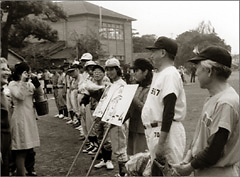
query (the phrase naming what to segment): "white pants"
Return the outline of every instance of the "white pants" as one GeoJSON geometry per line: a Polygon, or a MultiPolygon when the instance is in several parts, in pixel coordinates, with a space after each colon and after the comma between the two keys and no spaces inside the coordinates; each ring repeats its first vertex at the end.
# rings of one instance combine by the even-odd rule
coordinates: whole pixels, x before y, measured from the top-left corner
{"type": "Polygon", "coordinates": [[[78,111],[77,94],[78,96],[76,88],[74,91],[73,89],[70,93],[70,102],[72,107],[72,111],[75,113],[79,112],[78,111]]]}
{"type": "Polygon", "coordinates": [[[72,111],[72,108],[70,100],[70,89],[67,89],[66,96],[66,104],[68,111],[72,111]]]}
{"type": "MultiPolygon", "coordinates": [[[[173,121],[167,138],[165,146],[165,155],[169,163],[175,164],[181,162],[183,159],[186,143],[186,137],[185,130],[181,122],[173,121]]],[[[156,146],[158,144],[159,138],[161,131],[161,126],[157,127],[153,127],[155,128],[148,127],[150,128],[145,129],[145,133],[148,147],[150,152],[152,163],[155,158],[156,146]]]]}

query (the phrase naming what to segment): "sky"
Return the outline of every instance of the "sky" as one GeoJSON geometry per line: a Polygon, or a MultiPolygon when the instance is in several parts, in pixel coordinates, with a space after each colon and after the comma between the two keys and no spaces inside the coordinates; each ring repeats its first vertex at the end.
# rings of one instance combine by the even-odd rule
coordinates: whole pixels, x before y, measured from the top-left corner
{"type": "Polygon", "coordinates": [[[179,35],[186,31],[192,30],[197,28],[201,21],[205,21],[205,23],[211,22],[212,25],[215,29],[215,31],[220,38],[225,40],[225,44],[232,46],[232,54],[239,54],[239,1],[87,1],[94,4],[133,18],[137,20],[132,22],[132,28],[139,32],[140,36],[147,34],[154,34],[158,36],[165,36],[175,38],[179,35]]]}

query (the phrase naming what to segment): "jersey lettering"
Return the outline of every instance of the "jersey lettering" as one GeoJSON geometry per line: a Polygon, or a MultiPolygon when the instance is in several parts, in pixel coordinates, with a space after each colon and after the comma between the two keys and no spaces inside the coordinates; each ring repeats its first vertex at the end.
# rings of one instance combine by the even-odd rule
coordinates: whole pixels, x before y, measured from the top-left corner
{"type": "Polygon", "coordinates": [[[160,92],[160,90],[158,89],[152,88],[151,93],[153,95],[158,96],[160,92]]]}

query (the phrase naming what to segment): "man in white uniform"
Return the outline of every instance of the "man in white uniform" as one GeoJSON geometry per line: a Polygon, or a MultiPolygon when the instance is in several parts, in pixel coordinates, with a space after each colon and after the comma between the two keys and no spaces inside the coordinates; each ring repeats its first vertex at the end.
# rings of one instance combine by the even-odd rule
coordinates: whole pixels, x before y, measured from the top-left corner
{"type": "Polygon", "coordinates": [[[174,66],[174,59],[176,55],[178,46],[176,42],[170,38],[164,37],[159,37],[153,46],[146,48],[152,51],[151,59],[156,70],[154,73],[153,79],[146,101],[142,110],[142,121],[145,128],[145,132],[147,143],[150,152],[152,163],[154,159],[161,163],[163,162],[174,163],[180,162],[182,160],[185,148],[186,141],[185,130],[181,122],[184,120],[186,113],[186,100],[185,93],[182,82],[180,74],[174,66]]]}

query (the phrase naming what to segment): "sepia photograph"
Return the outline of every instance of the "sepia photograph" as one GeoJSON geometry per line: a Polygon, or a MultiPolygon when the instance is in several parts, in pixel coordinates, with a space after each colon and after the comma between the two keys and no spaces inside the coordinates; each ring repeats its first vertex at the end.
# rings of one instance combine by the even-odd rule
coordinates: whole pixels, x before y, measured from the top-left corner
{"type": "Polygon", "coordinates": [[[153,176],[239,176],[240,161],[239,126],[239,1],[100,1],[64,0],[60,1],[42,0],[38,1],[30,0],[5,0],[0,1],[1,13],[0,73],[1,81],[1,176],[153,176]]]}

